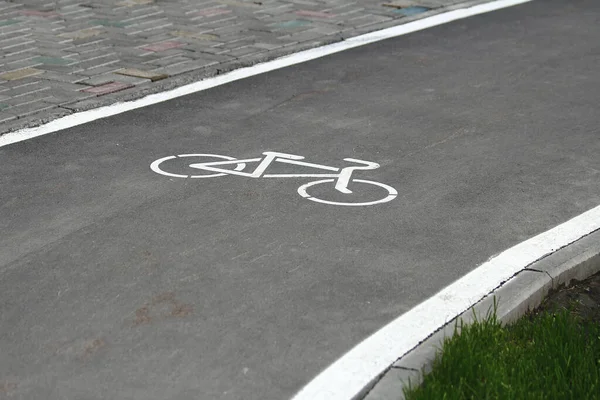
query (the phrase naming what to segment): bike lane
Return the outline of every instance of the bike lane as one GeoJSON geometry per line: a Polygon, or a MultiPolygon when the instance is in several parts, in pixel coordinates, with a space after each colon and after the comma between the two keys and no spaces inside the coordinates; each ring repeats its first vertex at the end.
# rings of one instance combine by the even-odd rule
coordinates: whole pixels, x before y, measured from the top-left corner
{"type": "MultiPolygon", "coordinates": [[[[262,75],[34,139],[0,148],[0,232],[0,378],[16,384],[15,393],[23,398],[274,399],[290,397],[321,370],[361,340],[500,251],[600,204],[597,107],[599,103],[600,75],[597,68],[600,6],[591,1],[553,1],[537,2],[468,19],[262,75]],[[353,172],[353,178],[388,184],[399,193],[391,202],[363,207],[334,206],[310,201],[298,194],[298,188],[319,178],[251,178],[240,176],[188,179],[157,174],[149,168],[155,160],[174,155],[205,153],[243,159],[258,158],[266,150],[304,156],[304,161],[339,168],[351,165],[344,157],[379,163],[378,169],[353,172]]],[[[297,174],[315,171],[273,163],[265,173],[297,174]]],[[[316,198],[345,199],[331,185],[315,192],[316,198]]],[[[175,160],[172,173],[189,174],[200,171],[175,160]]],[[[355,190],[356,199],[379,199],[380,193],[355,190]]],[[[361,187],[352,180],[349,189],[361,187]]]]}

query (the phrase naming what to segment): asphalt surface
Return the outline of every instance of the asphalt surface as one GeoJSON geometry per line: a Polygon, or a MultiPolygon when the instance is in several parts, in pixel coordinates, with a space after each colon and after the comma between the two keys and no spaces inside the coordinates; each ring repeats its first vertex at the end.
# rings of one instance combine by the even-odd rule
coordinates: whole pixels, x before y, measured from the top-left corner
{"type": "MultiPolygon", "coordinates": [[[[600,4],[592,0],[547,0],[490,13],[262,75],[53,134],[0,148],[0,388],[12,399],[276,399],[289,398],[316,374],[368,335],[504,249],[600,204],[600,149],[598,111],[600,100],[600,4]],[[306,161],[338,167],[352,164],[342,160],[348,157],[380,163],[380,169],[354,172],[357,178],[384,183],[399,191],[391,202],[365,207],[344,207],[315,203],[299,196],[296,189],[315,178],[257,179],[231,175],[209,179],[177,179],[154,173],[149,166],[156,159],[177,154],[206,153],[253,159],[270,150],[306,156],[306,161]]],[[[316,195],[333,199],[373,199],[382,193],[356,190],[344,196],[315,188],[316,195]]],[[[171,159],[182,173],[199,172],[171,159]]]]}

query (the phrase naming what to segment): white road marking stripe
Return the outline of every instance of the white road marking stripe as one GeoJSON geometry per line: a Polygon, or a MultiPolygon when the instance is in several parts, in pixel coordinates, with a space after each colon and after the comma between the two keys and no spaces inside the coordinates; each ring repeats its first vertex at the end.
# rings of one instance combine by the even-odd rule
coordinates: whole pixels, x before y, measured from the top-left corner
{"type": "Polygon", "coordinates": [[[536,261],[562,248],[595,231],[600,229],[600,205],[558,226],[506,250],[488,261],[425,301],[399,317],[363,341],[339,359],[315,378],[295,396],[293,400],[347,400],[358,394],[362,388],[400,357],[408,352],[446,323],[459,315],[511,277],[536,261]]]}
{"type": "Polygon", "coordinates": [[[371,43],[400,36],[453,21],[527,2],[532,0],[499,0],[488,3],[461,9],[454,10],[393,27],[350,38],[344,41],[296,53],[270,61],[239,69],[227,73],[161,93],[153,94],[137,100],[115,104],[69,115],[55,120],[35,128],[27,128],[0,136],[0,147],[62,130],[132,110],[155,104],[190,94],[199,92],[234,81],[272,71],[371,43]]]}

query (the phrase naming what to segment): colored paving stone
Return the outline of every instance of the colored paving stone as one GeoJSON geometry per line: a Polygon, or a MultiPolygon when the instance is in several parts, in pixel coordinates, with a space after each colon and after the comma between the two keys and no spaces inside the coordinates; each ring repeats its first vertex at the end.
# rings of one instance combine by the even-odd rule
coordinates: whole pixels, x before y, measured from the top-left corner
{"type": "Polygon", "coordinates": [[[91,93],[95,94],[99,96],[108,94],[116,92],[130,88],[135,86],[130,84],[119,82],[111,82],[98,86],[92,87],[82,90],[82,92],[91,93]]]}
{"type": "Polygon", "coordinates": [[[12,19],[10,20],[0,20],[0,27],[7,26],[19,23],[20,21],[12,19]]]}
{"type": "Polygon", "coordinates": [[[305,10],[301,10],[296,12],[297,15],[308,17],[323,18],[331,18],[335,17],[335,15],[323,12],[309,11],[305,10]]]}
{"type": "Polygon", "coordinates": [[[273,25],[276,27],[289,29],[290,28],[295,28],[311,24],[311,22],[306,20],[291,20],[283,22],[279,23],[273,25]]]}
{"type": "Polygon", "coordinates": [[[419,14],[430,10],[431,9],[427,7],[417,6],[410,6],[412,7],[401,8],[393,11],[397,13],[401,14],[405,16],[410,16],[419,14]]]}
{"type": "Polygon", "coordinates": [[[160,80],[164,79],[168,77],[168,75],[154,72],[150,71],[146,71],[138,69],[128,68],[130,69],[125,69],[114,72],[118,74],[135,77],[149,79],[154,82],[160,80]]]}
{"type": "Polygon", "coordinates": [[[74,61],[58,57],[41,56],[39,57],[32,58],[34,62],[39,63],[46,65],[66,65],[74,63],[74,61]]]}
{"type": "Polygon", "coordinates": [[[11,81],[20,79],[31,76],[40,74],[45,71],[39,69],[33,68],[25,68],[18,70],[0,74],[0,78],[7,81],[11,81]]]}
{"type": "Polygon", "coordinates": [[[25,16],[34,16],[48,18],[53,18],[58,16],[58,13],[57,13],[53,11],[49,11],[29,10],[23,10],[19,13],[25,16]]]}
{"type": "Polygon", "coordinates": [[[154,52],[159,52],[181,47],[185,45],[185,44],[180,42],[174,41],[164,41],[166,42],[161,42],[141,47],[142,49],[154,52]]]}

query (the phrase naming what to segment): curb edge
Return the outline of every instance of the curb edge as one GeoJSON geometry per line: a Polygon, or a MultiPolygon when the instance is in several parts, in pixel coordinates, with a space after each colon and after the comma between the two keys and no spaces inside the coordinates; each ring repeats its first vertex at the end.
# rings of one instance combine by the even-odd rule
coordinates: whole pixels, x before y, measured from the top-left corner
{"type": "Polygon", "coordinates": [[[447,322],[439,329],[411,350],[400,357],[367,385],[352,400],[405,400],[403,389],[409,385],[420,385],[425,374],[429,373],[436,354],[440,349],[444,339],[453,336],[455,324],[458,320],[470,325],[474,320],[484,318],[497,300],[497,318],[504,324],[510,324],[529,311],[538,307],[548,294],[562,286],[570,286],[573,281],[581,281],[600,271],[600,230],[596,230],[573,243],[562,248],[534,262],[514,275],[458,316],[447,322]]]}

